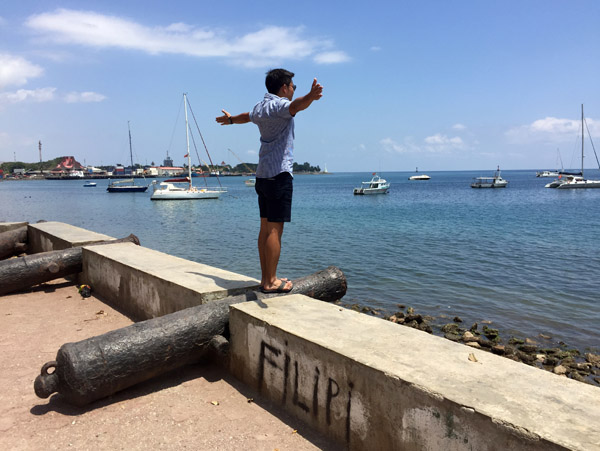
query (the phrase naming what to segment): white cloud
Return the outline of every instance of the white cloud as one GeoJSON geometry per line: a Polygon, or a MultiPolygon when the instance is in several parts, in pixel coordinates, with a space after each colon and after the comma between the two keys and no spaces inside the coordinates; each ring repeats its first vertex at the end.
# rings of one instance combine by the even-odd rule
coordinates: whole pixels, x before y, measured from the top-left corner
{"type": "Polygon", "coordinates": [[[459,123],[452,125],[452,129],[457,130],[465,130],[467,127],[464,125],[459,123]]]}
{"type": "Polygon", "coordinates": [[[383,138],[380,142],[385,151],[392,153],[419,153],[423,152],[438,153],[447,152],[456,149],[465,149],[465,144],[460,137],[448,137],[439,133],[425,138],[422,145],[415,143],[413,139],[409,137],[404,139],[404,142],[400,143],[390,138],[383,138]]]}
{"type": "Polygon", "coordinates": [[[424,142],[428,145],[437,147],[438,148],[460,148],[464,146],[463,140],[459,137],[449,137],[438,133],[438,134],[433,135],[425,138],[424,142]]]}
{"type": "Polygon", "coordinates": [[[68,103],[79,103],[96,102],[100,102],[106,99],[106,96],[98,93],[87,91],[89,92],[72,92],[68,93],[65,97],[65,101],[68,103]]]}
{"type": "Polygon", "coordinates": [[[404,143],[399,143],[392,139],[388,137],[381,140],[380,139],[380,143],[383,147],[384,151],[391,153],[417,153],[421,151],[421,149],[413,143],[411,138],[405,138],[404,143]]]}
{"type": "Polygon", "coordinates": [[[0,105],[4,104],[26,102],[34,102],[39,103],[54,100],[56,88],[50,87],[46,88],[43,88],[31,90],[21,89],[14,92],[0,92],[0,105]]]}
{"type": "Polygon", "coordinates": [[[376,52],[381,51],[381,47],[379,46],[372,46],[370,49],[371,51],[376,52]]]}
{"type": "MultiPolygon", "coordinates": [[[[547,118],[537,120],[528,125],[518,126],[509,130],[505,133],[510,143],[514,143],[524,144],[536,142],[559,142],[572,140],[574,137],[581,136],[581,119],[564,119],[552,117],[545,117],[547,118]]],[[[590,118],[586,118],[586,123],[592,136],[597,136],[600,132],[600,122],[590,118]]]]}
{"type": "Polygon", "coordinates": [[[323,64],[331,64],[342,63],[350,61],[350,57],[344,52],[340,51],[334,51],[330,52],[325,52],[315,55],[314,60],[316,63],[323,64]]]}
{"type": "Polygon", "coordinates": [[[331,50],[331,42],[321,39],[312,39],[304,37],[302,27],[287,27],[267,26],[257,31],[240,36],[231,36],[222,30],[200,28],[184,23],[176,23],[165,26],[149,27],[120,17],[105,15],[94,12],[63,9],[31,16],[26,22],[27,27],[47,41],[62,44],[73,44],[101,48],[118,48],[142,51],[151,54],[183,54],[198,57],[219,57],[244,66],[264,66],[285,60],[306,58],[313,56],[316,62],[326,64],[344,62],[350,59],[344,52],[331,50]]]}
{"type": "Polygon", "coordinates": [[[40,67],[19,56],[4,53],[0,53],[0,90],[8,86],[21,86],[27,83],[28,79],[38,77],[43,74],[43,69],[40,67]]]}

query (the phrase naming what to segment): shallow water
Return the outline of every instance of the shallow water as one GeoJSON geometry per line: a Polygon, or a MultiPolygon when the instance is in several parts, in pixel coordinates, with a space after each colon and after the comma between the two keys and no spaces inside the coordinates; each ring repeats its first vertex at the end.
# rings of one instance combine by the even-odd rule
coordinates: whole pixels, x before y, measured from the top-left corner
{"type": "MultiPolygon", "coordinates": [[[[511,334],[533,336],[543,333],[580,349],[600,347],[598,286],[600,222],[600,190],[555,190],[542,187],[552,179],[536,178],[534,171],[502,171],[510,186],[496,190],[474,190],[469,187],[472,177],[493,174],[480,172],[430,172],[431,181],[408,181],[409,173],[381,173],[392,185],[389,195],[353,196],[352,188],[371,178],[369,172],[295,176],[292,223],[286,225],[279,274],[293,279],[333,264],[341,268],[349,279],[345,303],[357,302],[394,312],[398,303],[413,306],[419,314],[461,316],[466,324],[487,319],[511,334]]],[[[259,222],[254,190],[245,186],[242,176],[220,179],[230,192],[219,200],[151,202],[149,193],[106,193],[107,180],[100,180],[95,188],[83,188],[83,181],[7,181],[0,183],[0,220],[34,222],[40,219],[60,221],[116,237],[136,234],[144,246],[178,256],[260,278],[256,245],[259,222]]],[[[600,178],[600,174],[590,171],[587,176],[600,178]]]]}

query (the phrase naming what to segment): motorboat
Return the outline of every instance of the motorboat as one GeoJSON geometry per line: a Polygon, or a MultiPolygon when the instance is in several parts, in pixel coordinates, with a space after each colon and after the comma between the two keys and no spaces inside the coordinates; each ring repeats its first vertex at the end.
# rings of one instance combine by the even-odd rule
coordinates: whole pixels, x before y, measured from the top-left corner
{"type": "Polygon", "coordinates": [[[419,181],[430,180],[431,177],[425,174],[421,174],[417,175],[414,175],[410,177],[409,176],[409,180],[415,180],[419,181]]]}
{"type": "Polygon", "coordinates": [[[374,172],[371,180],[366,182],[362,182],[361,187],[354,188],[353,193],[356,195],[385,194],[389,193],[390,183],[379,176],[374,172]]]}
{"type": "Polygon", "coordinates": [[[423,181],[430,180],[431,177],[425,174],[419,174],[418,172],[418,168],[417,166],[415,173],[416,171],[416,174],[412,176],[409,177],[408,180],[415,181],[423,181]]]}
{"type": "Polygon", "coordinates": [[[213,188],[198,188],[192,185],[192,176],[190,152],[190,132],[188,120],[188,103],[187,96],[184,92],[183,96],[184,100],[185,117],[187,152],[185,156],[188,160],[188,177],[173,179],[168,179],[161,182],[153,181],[153,192],[151,196],[151,200],[181,200],[204,199],[218,199],[222,193],[228,192],[225,187],[213,188]]]}
{"type": "Polygon", "coordinates": [[[254,187],[256,183],[256,178],[251,178],[246,180],[245,181],[245,185],[249,187],[254,187]]]}
{"type": "Polygon", "coordinates": [[[589,180],[584,178],[584,138],[585,134],[584,129],[584,114],[583,103],[581,109],[581,139],[582,137],[581,146],[581,171],[578,173],[560,173],[558,179],[544,186],[547,188],[566,189],[577,189],[596,188],[600,188],[600,180],[589,180]]]}
{"type": "Polygon", "coordinates": [[[471,188],[503,188],[508,185],[508,181],[502,178],[499,166],[495,172],[493,177],[480,177],[474,178],[471,184],[471,188]]]}
{"type": "Polygon", "coordinates": [[[87,182],[82,186],[87,187],[96,187],[97,184],[94,182],[87,182]]]}

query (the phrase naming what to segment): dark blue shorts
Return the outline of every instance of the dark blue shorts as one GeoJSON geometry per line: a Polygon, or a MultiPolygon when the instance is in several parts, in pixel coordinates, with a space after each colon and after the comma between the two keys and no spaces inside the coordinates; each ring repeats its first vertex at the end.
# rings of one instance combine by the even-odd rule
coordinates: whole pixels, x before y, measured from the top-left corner
{"type": "Polygon", "coordinates": [[[291,212],[293,188],[293,178],[291,174],[287,172],[283,172],[272,178],[256,178],[255,190],[258,195],[258,201],[261,218],[265,218],[270,222],[291,222],[291,212]]]}

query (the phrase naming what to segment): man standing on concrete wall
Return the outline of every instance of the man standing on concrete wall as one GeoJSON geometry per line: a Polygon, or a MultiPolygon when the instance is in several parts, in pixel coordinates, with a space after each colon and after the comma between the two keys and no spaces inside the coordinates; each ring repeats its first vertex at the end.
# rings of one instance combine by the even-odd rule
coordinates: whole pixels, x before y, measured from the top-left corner
{"type": "Polygon", "coordinates": [[[258,197],[261,222],[258,243],[261,271],[261,290],[265,293],[288,292],[294,288],[292,282],[276,276],[277,268],[281,251],[281,239],[285,222],[290,222],[293,186],[293,160],[294,116],[300,111],[307,109],[315,100],[319,100],[322,96],[323,87],[314,79],[309,93],[292,101],[297,86],[291,81],[295,74],[284,69],[273,69],[267,73],[265,84],[268,91],[261,102],[255,105],[251,112],[242,113],[234,116],[222,109],[224,115],[215,118],[220,125],[240,124],[254,122],[259,128],[261,145],[257,170],[255,187],[258,197]]]}

